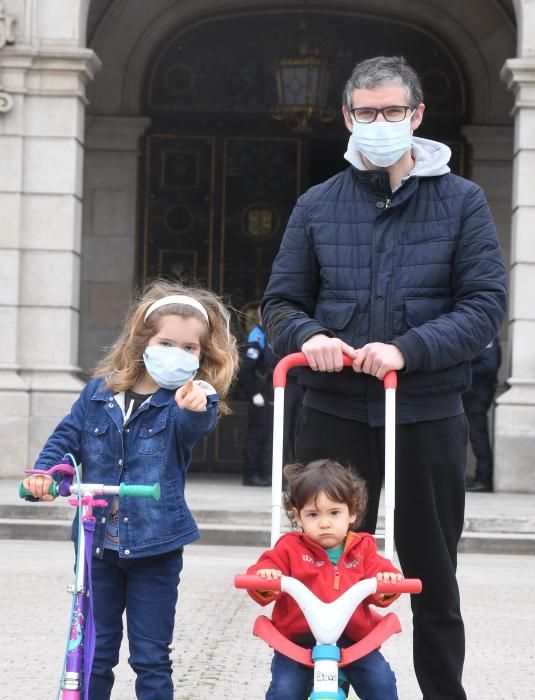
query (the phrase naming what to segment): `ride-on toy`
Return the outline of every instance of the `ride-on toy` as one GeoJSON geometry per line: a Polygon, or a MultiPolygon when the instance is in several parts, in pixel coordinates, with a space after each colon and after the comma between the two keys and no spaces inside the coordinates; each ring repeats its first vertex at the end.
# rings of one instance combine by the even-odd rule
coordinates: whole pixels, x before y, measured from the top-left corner
{"type": "MultiPolygon", "coordinates": [[[[107,505],[107,501],[95,496],[108,495],[123,497],[151,497],[157,500],[160,498],[160,487],[158,483],[151,486],[120,484],[116,486],[80,482],[78,467],[73,455],[66,455],[63,462],[47,470],[25,470],[25,474],[45,474],[54,478],[59,477],[59,481],[54,480],[49,489],[49,493],[55,496],[76,496],[68,500],[70,504],[78,507],[78,538],[74,582],[67,589],[72,595],[72,602],[67,640],[61,675],[56,696],[56,700],[87,700],[89,682],[95,643],[95,632],[93,622],[93,607],[91,583],[91,558],[93,535],[96,523],[92,508],[107,505]]],[[[19,484],[19,494],[21,498],[28,498],[32,494],[24,488],[22,480],[19,484]]]]}
{"type": "MultiPolygon", "coordinates": [[[[361,580],[331,603],[324,603],[295,578],[284,576],[277,580],[268,580],[256,575],[236,575],[235,583],[236,588],[282,591],[292,596],[300,606],[316,641],[314,649],[304,648],[284,637],[273,625],[270,619],[263,615],[258,617],[252,631],[274,649],[300,663],[314,668],[313,687],[309,700],[341,700],[346,698],[345,692],[339,687],[339,669],[376,649],[393,634],[401,631],[400,621],[394,613],[381,614],[375,613],[376,625],[368,635],[351,646],[341,649],[336,645],[355,609],[364,599],[373,594],[416,593],[421,592],[421,581],[417,579],[406,579],[393,583],[380,582],[374,578],[361,580]]],[[[303,353],[295,353],[282,359],[276,366],[273,379],[274,389],[274,417],[273,440],[271,548],[280,536],[282,503],[282,467],[284,408],[284,391],[287,373],[292,367],[309,365],[303,353]]],[[[385,557],[392,560],[394,545],[395,473],[395,395],[397,384],[397,373],[389,372],[384,379],[385,399],[385,557]]],[[[351,359],[344,355],[344,365],[352,365],[351,359]]]]}

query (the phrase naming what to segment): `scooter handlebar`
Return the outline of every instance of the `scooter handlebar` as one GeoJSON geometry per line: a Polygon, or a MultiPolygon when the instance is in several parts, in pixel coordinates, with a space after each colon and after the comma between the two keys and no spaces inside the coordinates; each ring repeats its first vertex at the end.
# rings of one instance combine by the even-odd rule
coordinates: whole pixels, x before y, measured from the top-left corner
{"type": "MultiPolygon", "coordinates": [[[[152,498],[156,500],[160,499],[161,491],[159,483],[148,485],[128,484],[122,483],[116,486],[110,486],[103,484],[87,484],[73,485],[70,478],[63,489],[62,486],[63,482],[51,481],[50,485],[48,489],[48,494],[55,496],[64,495],[66,496],[78,494],[79,487],[83,492],[85,488],[99,495],[118,495],[120,498],[125,497],[133,497],[152,498]]],[[[60,473],[62,477],[72,477],[73,468],[62,463],[52,467],[49,471],[41,470],[24,470],[28,475],[44,475],[50,477],[56,473],[60,473]]],[[[24,485],[24,481],[20,481],[18,485],[18,493],[20,498],[25,498],[32,497],[32,493],[24,485]]]]}
{"type": "MultiPolygon", "coordinates": [[[[273,376],[273,384],[274,388],[286,388],[286,382],[287,372],[294,367],[305,366],[309,365],[304,353],[300,352],[287,355],[279,361],[275,368],[273,376]]],[[[386,374],[383,381],[385,390],[391,388],[396,390],[397,384],[397,372],[392,370],[386,374]]],[[[352,366],[352,360],[348,355],[343,354],[343,362],[344,366],[352,366]]]]}

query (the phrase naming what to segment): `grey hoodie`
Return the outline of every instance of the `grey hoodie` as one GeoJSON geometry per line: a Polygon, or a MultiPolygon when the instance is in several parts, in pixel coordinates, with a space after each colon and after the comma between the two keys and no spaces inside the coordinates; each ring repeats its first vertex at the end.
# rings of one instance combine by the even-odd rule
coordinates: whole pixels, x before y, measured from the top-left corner
{"type": "MultiPolygon", "coordinates": [[[[410,177],[417,176],[421,177],[442,175],[451,171],[447,164],[451,157],[451,151],[449,147],[444,144],[433,140],[417,137],[412,137],[412,155],[415,161],[414,167],[408,175],[401,179],[396,188],[400,186],[410,177]]],[[[344,158],[356,168],[360,170],[367,170],[360,153],[357,149],[353,141],[350,137],[344,158]]]]}

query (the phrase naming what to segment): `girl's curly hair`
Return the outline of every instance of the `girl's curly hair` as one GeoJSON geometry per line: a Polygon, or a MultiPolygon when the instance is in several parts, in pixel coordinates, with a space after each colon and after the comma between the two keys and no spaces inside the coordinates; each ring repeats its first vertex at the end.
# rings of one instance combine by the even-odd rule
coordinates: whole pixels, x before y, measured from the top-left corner
{"type": "Polygon", "coordinates": [[[185,286],[178,282],[162,279],[155,279],[148,282],[139,292],[133,302],[121,334],[114,345],[96,367],[94,376],[105,378],[108,387],[115,391],[125,391],[131,388],[145,372],[143,353],[149,341],[158,331],[162,316],[173,314],[185,318],[195,317],[204,325],[204,332],[201,338],[200,368],[195,378],[207,381],[216,389],[220,402],[220,410],[222,414],[229,413],[227,398],[231,384],[236,374],[239,359],[236,340],[230,331],[230,314],[219,297],[212,292],[199,287],[185,286]],[[152,303],[164,297],[173,295],[187,295],[197,300],[205,309],[209,319],[209,325],[201,312],[190,305],[178,304],[170,304],[156,310],[145,320],[145,314],[152,303]]]}
{"type": "Polygon", "coordinates": [[[296,516],[310,499],[315,498],[323,491],[333,501],[347,504],[350,515],[356,514],[356,519],[349,529],[356,530],[362,521],[366,511],[367,501],[367,488],[363,479],[353,474],[350,469],[333,460],[327,459],[322,459],[303,464],[298,463],[285,465],[284,474],[287,481],[287,487],[284,496],[284,506],[293,528],[297,527],[296,516]]]}

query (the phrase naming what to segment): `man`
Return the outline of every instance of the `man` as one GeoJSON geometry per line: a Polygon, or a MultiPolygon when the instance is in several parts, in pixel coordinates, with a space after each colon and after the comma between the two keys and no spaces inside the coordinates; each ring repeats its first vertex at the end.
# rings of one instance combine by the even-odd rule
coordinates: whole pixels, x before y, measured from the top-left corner
{"type": "Polygon", "coordinates": [[[495,337],[471,363],[472,373],[472,383],[470,387],[463,395],[463,405],[470,429],[470,442],[476,461],[475,478],[465,486],[468,492],[493,492],[493,455],[488,424],[488,413],[493,403],[497,382],[497,376],[501,361],[501,350],[498,337],[495,337]]]}
{"type": "Polygon", "coordinates": [[[262,302],[264,324],[276,355],[302,350],[311,366],[301,374],[306,391],[298,429],[296,450],[299,461],[329,457],[350,465],[368,481],[369,507],[364,529],[374,533],[384,466],[384,393],[381,381],[389,370],[398,370],[396,457],[396,546],[404,576],[422,578],[423,593],[412,597],[415,671],[425,700],[466,700],[462,682],[464,635],[456,573],[457,546],[463,528],[467,434],[461,395],[470,383],[470,360],[495,336],[506,310],[506,276],[494,225],[481,187],[452,174],[447,164],[452,153],[444,144],[411,136],[422,122],[425,107],[419,78],[401,57],[378,57],[358,63],[345,87],[343,113],[351,137],[345,157],[352,166],[302,195],[291,216],[262,302]],[[342,368],[343,352],[353,360],[351,368],[342,368]]]}

